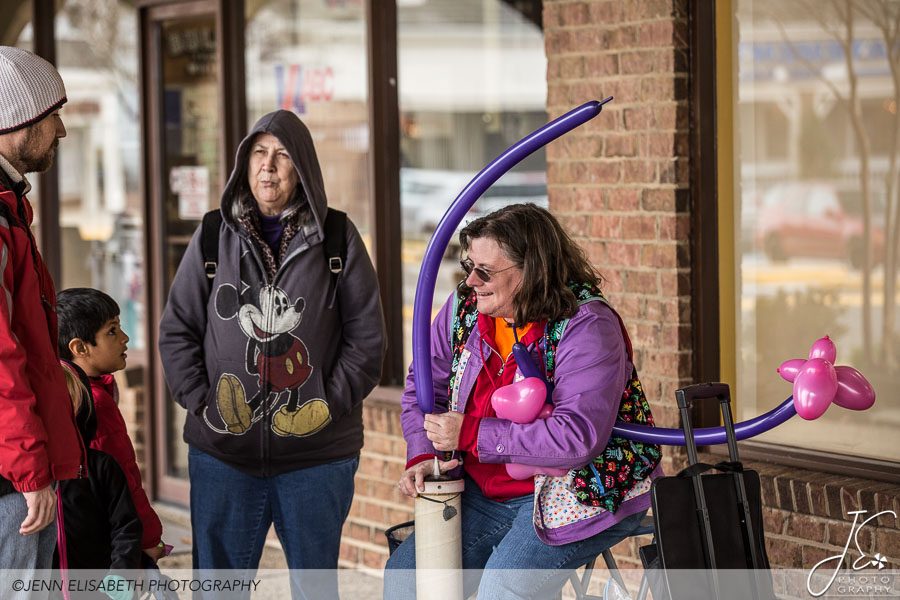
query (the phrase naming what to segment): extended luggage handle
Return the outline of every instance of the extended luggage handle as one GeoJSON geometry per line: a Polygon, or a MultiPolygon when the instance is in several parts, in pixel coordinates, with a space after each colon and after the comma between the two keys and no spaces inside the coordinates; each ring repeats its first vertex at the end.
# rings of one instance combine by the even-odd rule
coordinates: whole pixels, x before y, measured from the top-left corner
{"type": "Polygon", "coordinates": [[[690,408],[694,400],[706,400],[715,398],[722,402],[730,401],[730,393],[729,386],[724,383],[718,383],[710,382],[708,383],[695,384],[676,390],[676,398],[679,408],[690,408]]]}
{"type": "MultiPolygon", "coordinates": [[[[754,570],[760,569],[760,562],[756,550],[749,505],[743,478],[741,474],[742,469],[739,458],[730,403],[730,390],[728,385],[723,383],[702,383],[675,390],[676,399],[682,419],[682,426],[685,434],[686,448],[690,465],[696,467],[690,474],[693,484],[703,537],[703,543],[708,565],[711,569],[716,569],[714,548],[701,474],[705,469],[699,464],[699,459],[694,439],[690,408],[694,401],[715,399],[719,401],[728,443],[730,462],[738,504],[738,510],[742,520],[742,530],[744,541],[750,564],[754,570]]],[[[713,575],[713,586],[715,597],[719,598],[718,579],[713,575]]]]}
{"type": "Polygon", "coordinates": [[[689,460],[693,465],[699,461],[694,440],[690,409],[695,401],[718,400],[723,418],[723,422],[726,433],[730,462],[739,462],[737,443],[734,431],[734,423],[730,403],[730,390],[728,385],[724,383],[702,383],[675,390],[676,401],[682,418],[682,426],[685,434],[687,451],[689,460]]]}

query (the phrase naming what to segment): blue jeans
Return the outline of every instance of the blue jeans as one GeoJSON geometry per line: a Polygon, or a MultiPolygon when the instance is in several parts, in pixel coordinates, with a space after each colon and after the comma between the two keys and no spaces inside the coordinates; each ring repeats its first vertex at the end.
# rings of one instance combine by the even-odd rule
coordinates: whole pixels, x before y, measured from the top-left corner
{"type": "MultiPolygon", "coordinates": [[[[638,527],[646,511],[627,517],[612,527],[588,539],[560,546],[548,546],[537,537],[532,521],[534,497],[530,495],[499,502],[486,498],[472,480],[467,479],[462,501],[462,554],[465,596],[469,597],[477,588],[479,598],[501,599],[540,598],[554,597],[566,582],[569,570],[579,567],[628,536],[638,527]]],[[[415,536],[414,532],[391,555],[385,567],[384,600],[415,598],[415,536]]]]}
{"type": "Polygon", "coordinates": [[[19,534],[19,528],[27,515],[27,504],[22,493],[14,492],[0,496],[0,570],[7,570],[3,579],[9,578],[9,581],[0,581],[3,586],[0,590],[0,598],[26,598],[33,599],[48,598],[49,592],[27,592],[15,593],[10,586],[12,579],[20,579],[26,581],[37,579],[46,579],[52,567],[52,558],[57,539],[57,531],[54,507],[54,521],[39,532],[25,536],[19,534]]]}
{"type": "Polygon", "coordinates": [[[354,491],[354,476],[359,463],[358,456],[265,478],[250,476],[191,446],[189,450],[189,474],[191,485],[191,521],[193,537],[193,564],[195,569],[238,569],[252,577],[258,567],[267,533],[272,523],[284,550],[288,566],[291,570],[292,596],[296,598],[337,597],[337,567],[342,527],[349,511],[354,491]]]}

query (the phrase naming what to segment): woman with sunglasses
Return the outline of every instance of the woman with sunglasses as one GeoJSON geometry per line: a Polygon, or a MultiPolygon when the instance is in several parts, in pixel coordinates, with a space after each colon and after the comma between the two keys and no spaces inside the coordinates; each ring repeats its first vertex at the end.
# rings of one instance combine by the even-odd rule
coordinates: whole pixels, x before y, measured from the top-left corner
{"type": "MultiPolygon", "coordinates": [[[[466,485],[462,500],[462,552],[466,596],[477,590],[480,599],[553,597],[565,583],[569,569],[577,568],[636,531],[650,504],[650,479],[658,474],[659,447],[634,444],[610,434],[616,417],[653,424],[631,360],[631,349],[623,323],[599,292],[600,278],[581,251],[549,212],[530,203],[507,206],[472,222],[459,233],[466,277],[431,324],[435,414],[422,414],[415,397],[415,374],[411,367],[403,397],[402,426],[407,445],[407,468],[398,485],[403,494],[415,498],[437,457],[441,472],[462,470],[466,485]],[[552,414],[547,419],[521,424],[497,417],[490,400],[497,389],[514,383],[536,368],[552,383],[552,414]],[[570,471],[559,478],[540,474],[523,480],[513,479],[506,471],[506,462],[570,471]],[[516,342],[526,345],[527,354],[516,352],[525,366],[518,364],[512,349],[516,342]]],[[[389,557],[385,575],[385,599],[415,597],[415,534],[389,557]]]]}

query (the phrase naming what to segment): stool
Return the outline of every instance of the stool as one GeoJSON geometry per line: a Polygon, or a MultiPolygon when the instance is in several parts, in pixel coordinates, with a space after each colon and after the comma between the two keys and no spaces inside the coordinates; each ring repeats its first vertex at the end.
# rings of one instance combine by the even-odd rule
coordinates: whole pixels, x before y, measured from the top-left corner
{"type": "MultiPolygon", "coordinates": [[[[585,565],[585,570],[580,577],[574,572],[568,577],[577,600],[605,600],[602,596],[589,595],[587,591],[597,558],[596,557],[585,565]]],[[[627,595],[627,587],[618,570],[617,565],[611,550],[607,549],[601,553],[611,577],[627,595]]],[[[644,535],[650,535],[654,534],[653,516],[644,516],[640,525],[628,538],[644,535]]],[[[643,576],[636,600],[645,600],[648,589],[648,580],[643,576]]]]}

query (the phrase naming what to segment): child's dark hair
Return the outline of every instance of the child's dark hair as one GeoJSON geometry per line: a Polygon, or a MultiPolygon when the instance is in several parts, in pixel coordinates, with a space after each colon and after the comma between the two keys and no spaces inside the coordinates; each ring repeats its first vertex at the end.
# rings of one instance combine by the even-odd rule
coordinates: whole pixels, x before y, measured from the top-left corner
{"type": "Polygon", "coordinates": [[[96,345],[96,334],[107,322],[120,314],[119,306],[110,296],[103,292],[92,288],[69,288],[58,293],[57,298],[57,311],[59,331],[58,340],[58,346],[60,357],[67,360],[72,360],[73,356],[69,348],[69,342],[75,338],[79,338],[86,342],[96,345]]]}

